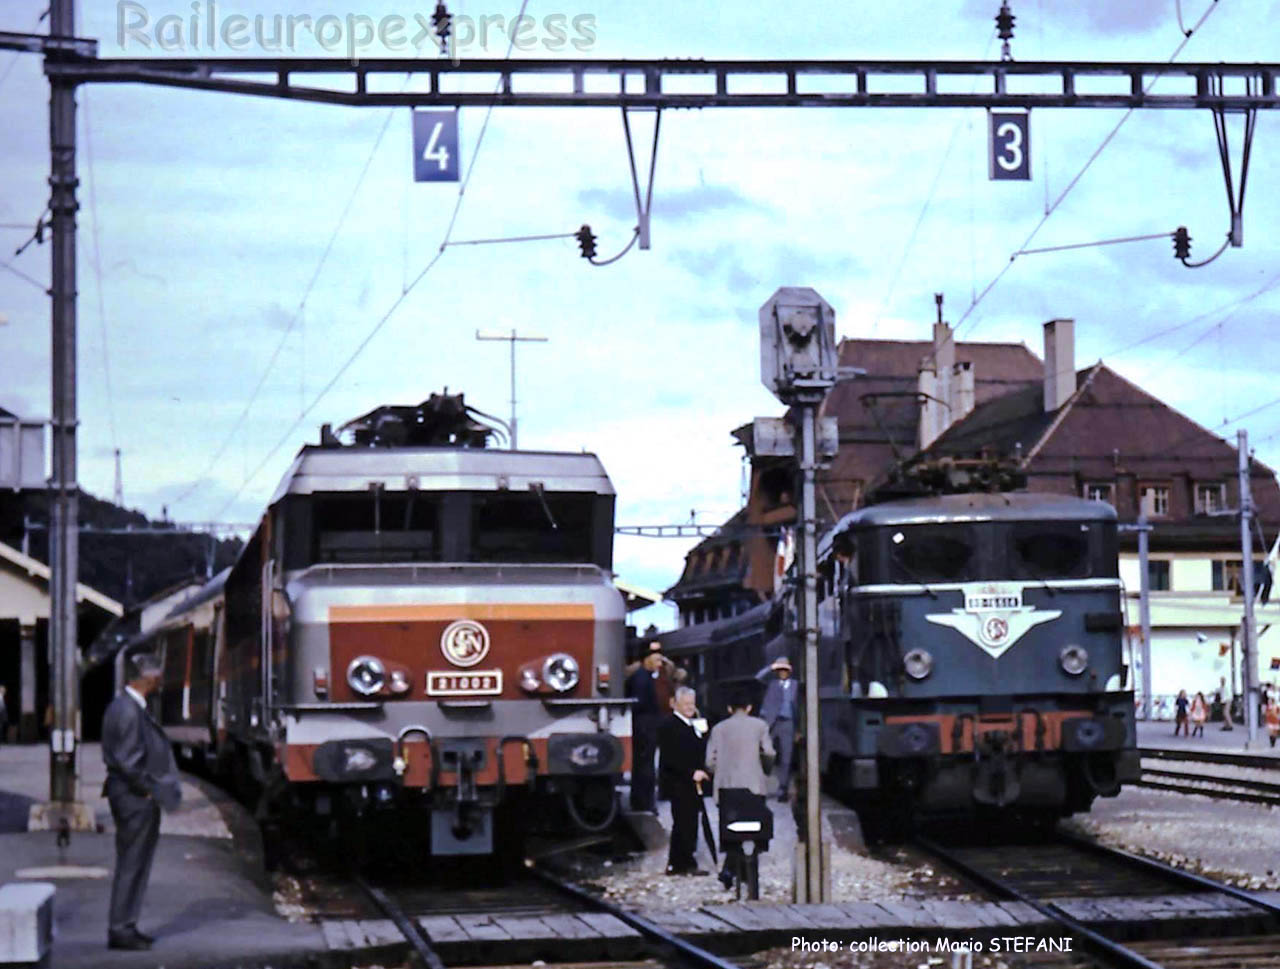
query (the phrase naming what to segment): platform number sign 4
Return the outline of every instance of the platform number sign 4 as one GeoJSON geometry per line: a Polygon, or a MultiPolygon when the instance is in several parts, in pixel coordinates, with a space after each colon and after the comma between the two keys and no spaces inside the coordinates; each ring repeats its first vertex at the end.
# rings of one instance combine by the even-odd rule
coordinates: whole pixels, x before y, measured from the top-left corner
{"type": "Polygon", "coordinates": [[[456,110],[418,110],[413,112],[414,181],[419,182],[444,181],[455,182],[459,180],[459,161],[458,114],[456,110]]]}
{"type": "Polygon", "coordinates": [[[1029,117],[1028,113],[1000,112],[989,112],[990,151],[989,160],[989,179],[994,180],[1031,180],[1029,117]]]}

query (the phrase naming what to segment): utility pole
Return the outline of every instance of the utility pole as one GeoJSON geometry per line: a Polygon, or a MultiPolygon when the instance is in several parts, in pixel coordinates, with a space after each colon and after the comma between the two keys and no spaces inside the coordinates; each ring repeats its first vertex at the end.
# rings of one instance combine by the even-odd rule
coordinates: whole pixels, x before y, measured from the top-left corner
{"type": "MultiPolygon", "coordinates": [[[[64,818],[72,827],[83,827],[84,806],[77,804],[77,745],[80,729],[76,588],[78,573],[77,395],[76,270],[76,80],[50,77],[50,113],[52,265],[51,305],[52,357],[52,474],[49,486],[51,510],[50,573],[50,646],[52,661],[53,726],[50,741],[50,803],[47,813],[51,826],[64,818]]],[[[70,38],[75,36],[74,0],[50,0],[50,38],[70,38]]]]}
{"type": "Polygon", "coordinates": [[[1254,595],[1252,520],[1254,511],[1250,483],[1250,461],[1247,432],[1243,429],[1238,432],[1239,503],[1242,550],[1242,565],[1241,580],[1244,608],[1241,633],[1243,661],[1242,680],[1244,699],[1244,721],[1247,731],[1247,746],[1253,746],[1257,740],[1258,724],[1258,681],[1254,595]]]}
{"type": "Polygon", "coordinates": [[[123,508],[124,504],[123,491],[123,482],[121,456],[121,452],[119,448],[115,448],[114,453],[115,471],[114,482],[113,503],[118,507],[123,508]]]}
{"type": "Polygon", "coordinates": [[[510,429],[511,435],[510,450],[517,450],[517,410],[516,387],[516,344],[520,342],[548,342],[548,338],[540,336],[521,336],[513,327],[508,334],[494,333],[483,333],[477,329],[475,338],[479,341],[505,341],[510,343],[510,402],[511,408],[510,429]]]}
{"type": "Polygon", "coordinates": [[[1140,509],[1137,524],[1140,577],[1139,592],[1139,610],[1141,639],[1142,691],[1141,717],[1150,722],[1152,715],[1153,687],[1150,605],[1149,543],[1150,526],[1147,511],[1148,499],[1144,498],[1140,500],[1140,509]]]}

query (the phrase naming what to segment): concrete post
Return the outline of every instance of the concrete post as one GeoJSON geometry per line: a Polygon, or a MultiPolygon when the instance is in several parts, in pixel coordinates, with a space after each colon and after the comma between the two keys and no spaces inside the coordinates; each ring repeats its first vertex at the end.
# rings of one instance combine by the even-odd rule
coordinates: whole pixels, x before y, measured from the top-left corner
{"type": "Polygon", "coordinates": [[[1244,721],[1247,731],[1247,745],[1251,747],[1256,744],[1258,731],[1258,703],[1259,699],[1255,618],[1254,613],[1253,541],[1252,534],[1253,503],[1251,494],[1248,443],[1247,431],[1241,429],[1238,433],[1238,458],[1240,501],[1240,520],[1242,551],[1242,566],[1241,581],[1244,604],[1241,633],[1242,649],[1242,683],[1244,702],[1244,721]]]}

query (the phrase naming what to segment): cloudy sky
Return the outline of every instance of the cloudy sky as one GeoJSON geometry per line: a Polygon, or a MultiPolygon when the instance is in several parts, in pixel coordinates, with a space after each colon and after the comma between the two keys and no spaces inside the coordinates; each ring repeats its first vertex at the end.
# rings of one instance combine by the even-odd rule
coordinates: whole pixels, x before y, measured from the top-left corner
{"type": "MultiPolygon", "coordinates": [[[[780,285],[813,285],[836,309],[840,336],[927,339],[937,291],[963,340],[1021,341],[1040,354],[1040,323],[1055,316],[1077,319],[1078,366],[1100,359],[1205,425],[1232,435],[1236,418],[1276,398],[1280,294],[1280,141],[1274,116],[1259,117],[1246,198],[1243,247],[1194,272],[1174,261],[1168,239],[1021,258],[973,305],[1122,117],[1123,111],[1041,110],[1032,115],[1033,181],[989,183],[982,110],[722,109],[664,114],[653,204],[653,246],[598,269],[579,258],[574,240],[450,248],[404,299],[403,290],[436,255],[455,208],[457,186],[412,183],[409,111],[314,105],[131,85],[80,90],[80,482],[93,493],[111,496],[114,448],[122,450],[126,504],[183,521],[254,521],[295,451],[325,422],[340,423],[382,402],[413,403],[446,386],[487,412],[508,412],[507,347],[475,340],[476,329],[514,328],[549,340],[519,349],[520,442],[523,447],[598,451],[618,488],[620,524],[719,522],[739,506],[743,469],[728,431],[754,416],[780,412],[758,378],[757,308],[780,285]]],[[[593,57],[843,58],[977,59],[998,57],[993,0],[879,3],[528,2],[535,56],[577,56],[546,49],[551,17],[593,57]]],[[[614,109],[496,109],[477,153],[484,109],[461,112],[463,166],[475,168],[451,238],[461,240],[596,229],[602,257],[620,250],[635,224],[622,124],[614,109]]],[[[1228,226],[1227,201],[1209,113],[1147,110],[1131,115],[1034,237],[1038,247],[1189,229],[1197,259],[1216,250],[1228,226]]],[[[1280,2],[1252,0],[1045,3],[1014,0],[1016,59],[1167,61],[1189,28],[1212,6],[1179,61],[1278,61],[1280,2]]],[[[47,198],[47,88],[36,56],[0,53],[0,259],[43,284],[49,277],[48,245],[12,257],[47,198]]],[[[40,287],[0,269],[0,406],[35,418],[49,415],[49,309],[40,287]]],[[[207,2],[82,0],[77,33],[100,39],[102,56],[213,55],[188,22],[210,14],[207,2]]],[[[225,0],[214,17],[262,16],[269,44],[275,17],[382,17],[428,15],[434,4],[225,0]]],[[[677,578],[689,541],[619,538],[616,566],[626,579],[661,590],[677,578]]],[[[451,0],[468,56],[503,56],[508,40],[492,18],[516,14],[519,0],[451,0]],[[490,16],[486,48],[472,25],[490,16]]],[[[1280,466],[1280,404],[1245,419],[1263,461],[1280,466]]],[[[0,7],[0,29],[34,30],[45,0],[10,0],[0,7]]],[[[325,53],[299,26],[290,54],[325,53]]],[[[358,49],[363,57],[411,53],[374,44],[358,49]]],[[[264,54],[252,35],[244,54],[264,54]]]]}

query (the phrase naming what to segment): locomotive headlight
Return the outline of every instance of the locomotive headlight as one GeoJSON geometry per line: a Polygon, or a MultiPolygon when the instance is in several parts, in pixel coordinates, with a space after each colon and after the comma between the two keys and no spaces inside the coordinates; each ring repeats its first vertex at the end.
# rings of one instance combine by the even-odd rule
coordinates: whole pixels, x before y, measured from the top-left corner
{"type": "Polygon", "coordinates": [[[370,696],[379,692],[383,687],[386,681],[386,671],[383,662],[375,657],[365,655],[355,658],[349,665],[347,671],[347,681],[353,691],[364,696],[370,696]]]}
{"type": "Polygon", "coordinates": [[[929,675],[933,667],[934,660],[931,654],[923,649],[915,648],[904,655],[904,665],[907,675],[916,680],[923,680],[929,675]]]}
{"type": "Polygon", "coordinates": [[[574,688],[579,681],[579,665],[573,657],[565,653],[556,653],[547,658],[543,665],[542,680],[558,692],[566,692],[574,688]]]}
{"type": "Polygon", "coordinates": [[[1083,673],[1088,665],[1088,652],[1081,646],[1072,644],[1065,647],[1060,651],[1059,658],[1062,669],[1069,675],[1077,676],[1083,673]]]}

